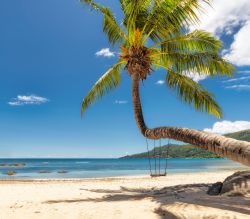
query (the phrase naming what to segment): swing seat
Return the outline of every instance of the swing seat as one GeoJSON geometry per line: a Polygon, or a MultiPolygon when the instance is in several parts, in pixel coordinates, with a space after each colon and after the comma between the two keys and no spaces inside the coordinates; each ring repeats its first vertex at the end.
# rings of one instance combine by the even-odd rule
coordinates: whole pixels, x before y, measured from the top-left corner
{"type": "Polygon", "coordinates": [[[150,174],[150,175],[152,178],[157,177],[162,177],[167,175],[167,173],[163,173],[159,174],[150,174]]]}

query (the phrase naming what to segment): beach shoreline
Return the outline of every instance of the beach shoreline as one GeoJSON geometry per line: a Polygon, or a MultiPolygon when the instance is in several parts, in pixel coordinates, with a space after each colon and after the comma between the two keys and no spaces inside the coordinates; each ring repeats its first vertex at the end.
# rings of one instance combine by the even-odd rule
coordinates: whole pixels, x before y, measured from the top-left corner
{"type": "Polygon", "coordinates": [[[166,177],[152,178],[148,175],[127,176],[96,178],[70,179],[0,179],[0,195],[3,197],[0,203],[0,218],[7,219],[32,218],[58,218],[62,219],[75,218],[93,219],[128,218],[192,218],[196,219],[203,218],[244,218],[250,218],[250,198],[217,196],[210,196],[206,194],[208,187],[213,183],[224,180],[228,176],[236,171],[220,171],[218,172],[180,173],[170,173],[166,177]]]}
{"type": "MultiPolygon", "coordinates": [[[[155,178],[150,176],[150,174],[140,174],[134,175],[130,174],[132,175],[111,176],[97,177],[93,177],[73,178],[23,178],[11,178],[13,177],[5,178],[0,178],[0,184],[4,182],[28,182],[26,183],[35,182],[75,182],[96,181],[110,180],[129,179],[158,179],[163,178],[165,177],[161,177],[155,178]]],[[[167,173],[166,177],[170,176],[181,175],[186,175],[195,174],[193,175],[207,174],[222,173],[223,175],[227,174],[230,175],[234,173],[234,172],[248,170],[246,167],[246,169],[242,168],[236,168],[234,169],[226,170],[210,171],[190,172],[182,173],[184,172],[175,172],[167,173]]]]}

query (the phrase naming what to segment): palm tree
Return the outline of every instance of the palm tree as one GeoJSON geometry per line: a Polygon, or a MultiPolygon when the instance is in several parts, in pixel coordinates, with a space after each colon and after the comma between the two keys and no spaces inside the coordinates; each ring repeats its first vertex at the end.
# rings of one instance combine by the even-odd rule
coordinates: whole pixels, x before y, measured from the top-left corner
{"type": "Polygon", "coordinates": [[[115,46],[119,46],[121,51],[118,62],[111,67],[94,85],[82,102],[82,114],[86,108],[112,89],[117,87],[121,81],[121,70],[125,67],[132,80],[132,96],[134,108],[134,113],[137,124],[141,132],[146,138],[153,139],[168,138],[185,142],[239,162],[246,165],[250,166],[250,143],[236,140],[213,134],[188,128],[166,127],[148,128],[144,121],[140,97],[140,81],[147,79],[147,76],[151,74],[153,69],[162,68],[166,70],[166,85],[171,89],[175,90],[181,100],[194,106],[196,110],[203,111],[218,118],[222,118],[222,112],[220,107],[216,102],[213,95],[210,93],[201,85],[192,80],[189,76],[191,74],[205,74],[209,76],[224,75],[231,76],[234,70],[233,66],[220,56],[220,51],[222,47],[221,41],[206,31],[198,30],[190,31],[189,26],[199,23],[198,12],[203,12],[203,4],[210,4],[210,0],[120,0],[121,8],[124,16],[120,26],[110,9],[94,2],[91,0],[80,0],[84,3],[103,15],[103,31],[107,36],[110,43],[115,46]]]}

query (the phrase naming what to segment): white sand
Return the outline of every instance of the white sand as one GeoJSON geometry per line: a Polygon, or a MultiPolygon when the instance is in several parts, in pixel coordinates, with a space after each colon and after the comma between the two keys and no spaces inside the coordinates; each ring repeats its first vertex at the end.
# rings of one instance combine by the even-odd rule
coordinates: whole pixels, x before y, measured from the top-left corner
{"type": "Polygon", "coordinates": [[[206,195],[207,188],[207,184],[222,181],[234,172],[228,172],[207,173],[173,174],[164,177],[151,179],[147,176],[104,178],[100,179],[66,180],[8,181],[0,181],[0,219],[28,219],[32,218],[37,219],[41,218],[44,219],[73,219],[77,218],[82,219],[118,219],[122,218],[129,219],[164,218],[171,219],[175,218],[196,219],[250,219],[250,197],[238,197],[210,196],[206,195]]]}

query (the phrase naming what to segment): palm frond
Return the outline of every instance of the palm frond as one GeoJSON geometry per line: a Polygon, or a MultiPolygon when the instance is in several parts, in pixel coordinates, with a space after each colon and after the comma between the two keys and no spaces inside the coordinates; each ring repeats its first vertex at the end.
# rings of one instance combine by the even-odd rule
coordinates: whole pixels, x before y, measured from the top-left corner
{"type": "Polygon", "coordinates": [[[126,39],[126,35],[125,34],[117,22],[113,14],[110,9],[94,2],[95,1],[89,0],[79,0],[82,2],[86,4],[91,7],[91,9],[99,11],[103,14],[103,30],[106,34],[111,44],[115,45],[116,43],[120,43],[124,41],[126,39]]]}
{"type": "Polygon", "coordinates": [[[160,41],[172,34],[175,33],[181,32],[187,27],[191,24],[198,24],[200,21],[198,16],[198,12],[203,11],[202,3],[210,4],[210,0],[176,0],[160,1],[158,0],[151,11],[148,16],[145,20],[144,29],[145,31],[154,42],[160,41]]]}
{"type": "Polygon", "coordinates": [[[151,7],[152,1],[150,0],[120,0],[121,7],[124,14],[123,24],[127,29],[128,34],[130,34],[136,29],[142,30],[140,29],[143,27],[145,18],[148,16],[148,12],[150,7],[151,7]]]}
{"type": "Polygon", "coordinates": [[[175,35],[168,39],[157,44],[161,46],[162,53],[163,52],[182,52],[182,53],[186,52],[188,53],[200,51],[201,52],[207,51],[208,52],[219,52],[219,51],[222,47],[222,43],[219,39],[215,38],[212,34],[205,31],[199,30],[195,30],[191,32],[186,34],[181,34],[175,35]]]}
{"type": "Polygon", "coordinates": [[[153,61],[152,63],[158,66],[160,66],[166,69],[171,69],[178,73],[185,72],[195,72],[199,74],[205,74],[209,76],[223,75],[228,76],[232,76],[234,69],[233,65],[232,65],[224,59],[220,57],[217,51],[213,52],[212,50],[207,52],[208,51],[200,51],[196,52],[195,50],[191,51],[187,50],[182,52],[183,51],[163,51],[163,53],[161,49],[155,49],[151,48],[151,57],[153,61]]]}
{"type": "MultiPolygon", "coordinates": [[[[233,72],[234,72],[234,68],[232,65],[215,53],[203,52],[204,53],[184,54],[178,53],[169,55],[168,58],[169,58],[167,62],[168,63],[170,68],[173,69],[178,72],[182,72],[193,71],[198,73],[199,74],[205,74],[211,76],[221,75],[224,76],[232,76],[233,72]]],[[[166,56],[164,57],[164,61],[165,63],[166,56]]]]}
{"type": "Polygon", "coordinates": [[[120,84],[121,80],[121,74],[120,76],[121,68],[122,64],[119,62],[109,69],[94,85],[82,101],[81,114],[83,114],[86,109],[98,99],[100,98],[114,88],[115,88],[120,84]]]}
{"type": "Polygon", "coordinates": [[[172,71],[168,71],[166,78],[166,82],[168,86],[172,89],[176,90],[178,95],[180,99],[186,103],[194,105],[195,109],[201,111],[207,112],[209,114],[216,116],[217,118],[221,118],[222,116],[222,111],[220,107],[214,99],[214,96],[206,90],[199,84],[195,82],[191,79],[184,75],[179,74],[172,71]]]}

